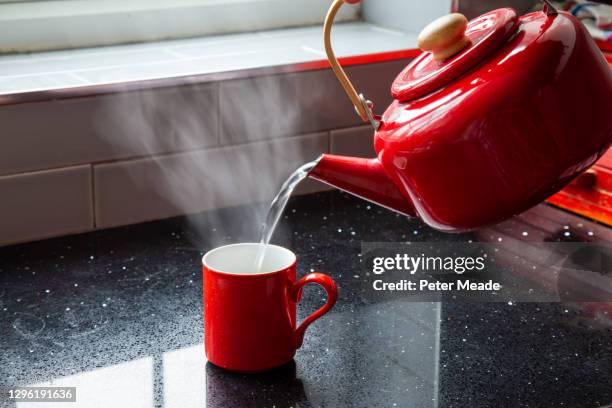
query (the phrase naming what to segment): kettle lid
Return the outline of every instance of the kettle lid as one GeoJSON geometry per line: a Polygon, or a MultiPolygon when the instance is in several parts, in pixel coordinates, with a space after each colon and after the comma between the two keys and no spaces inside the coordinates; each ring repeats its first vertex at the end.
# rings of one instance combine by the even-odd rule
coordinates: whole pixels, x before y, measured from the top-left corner
{"type": "Polygon", "coordinates": [[[467,25],[465,36],[469,41],[467,47],[455,55],[443,61],[437,61],[431,52],[423,53],[408,65],[397,77],[392,85],[391,91],[394,98],[402,102],[406,102],[413,99],[418,98],[442,87],[473,67],[488,56],[517,31],[519,21],[517,12],[511,8],[501,8],[482,15],[470,21],[467,25]]]}

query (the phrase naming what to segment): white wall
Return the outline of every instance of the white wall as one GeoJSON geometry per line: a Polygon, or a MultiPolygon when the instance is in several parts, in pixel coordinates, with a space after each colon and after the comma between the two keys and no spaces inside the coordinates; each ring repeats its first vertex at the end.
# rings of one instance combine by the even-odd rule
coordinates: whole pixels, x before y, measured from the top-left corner
{"type": "Polygon", "coordinates": [[[362,12],[364,20],[385,27],[411,32],[418,32],[423,28],[431,21],[440,16],[450,13],[451,7],[451,0],[363,0],[362,12]]]}

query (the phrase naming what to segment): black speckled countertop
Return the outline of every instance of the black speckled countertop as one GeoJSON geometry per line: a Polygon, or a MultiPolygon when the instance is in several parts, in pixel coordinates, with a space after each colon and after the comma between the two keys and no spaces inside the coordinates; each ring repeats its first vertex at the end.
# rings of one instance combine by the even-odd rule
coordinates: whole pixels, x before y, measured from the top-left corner
{"type": "MultiPolygon", "coordinates": [[[[185,218],[180,218],[9,247],[0,248],[0,386],[54,385],[77,386],[77,403],[58,406],[145,407],[476,407],[602,407],[612,403],[612,318],[601,304],[527,303],[407,303],[400,299],[373,302],[358,295],[361,286],[360,247],[361,241],[497,241],[501,238],[519,240],[527,245],[545,241],[612,241],[612,230],[543,204],[501,225],[468,234],[448,235],[433,231],[416,219],[407,219],[336,191],[292,199],[274,241],[299,253],[299,275],[314,269],[324,271],[337,281],[341,296],[333,310],[309,328],[303,345],[290,365],[268,373],[247,376],[228,373],[205,362],[203,350],[202,290],[200,256],[214,244],[251,241],[256,237],[234,216],[250,209],[237,207],[197,216],[200,235],[185,218]],[[224,226],[223,234],[213,229],[220,219],[224,226]]],[[[307,288],[298,310],[300,320],[320,304],[322,293],[318,287],[307,288]]]]}

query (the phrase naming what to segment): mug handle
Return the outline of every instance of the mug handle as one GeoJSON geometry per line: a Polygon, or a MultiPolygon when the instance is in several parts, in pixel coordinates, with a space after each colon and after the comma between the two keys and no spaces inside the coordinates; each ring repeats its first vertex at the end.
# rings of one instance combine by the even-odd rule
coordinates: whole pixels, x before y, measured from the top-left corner
{"type": "Polygon", "coordinates": [[[303,339],[306,328],[313,322],[328,312],[334,305],[337,299],[337,288],[336,284],[332,278],[322,273],[316,272],[305,276],[296,283],[291,286],[291,297],[296,304],[300,301],[303,286],[309,283],[316,283],[322,286],[327,293],[328,298],[326,303],[303,321],[295,331],[293,335],[293,341],[296,349],[300,348],[303,342],[303,339]]]}

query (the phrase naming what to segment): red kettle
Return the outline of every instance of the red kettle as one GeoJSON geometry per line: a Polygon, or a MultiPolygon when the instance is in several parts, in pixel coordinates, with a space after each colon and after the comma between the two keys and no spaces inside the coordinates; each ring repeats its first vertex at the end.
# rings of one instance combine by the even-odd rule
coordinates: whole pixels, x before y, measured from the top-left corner
{"type": "Polygon", "coordinates": [[[511,8],[497,9],[468,22],[461,14],[453,14],[440,18],[427,26],[419,36],[419,46],[424,52],[410,63],[396,78],[391,88],[394,100],[381,117],[372,114],[372,104],[356,92],[335,57],[331,46],[330,33],[334,17],[344,2],[356,4],[360,0],[335,0],[326,18],[324,33],[326,51],[333,69],[362,119],[371,123],[375,130],[374,143],[377,158],[366,159],[324,154],[309,176],[382,206],[410,216],[419,216],[431,227],[446,231],[466,231],[497,222],[526,210],[558,191],[595,162],[607,149],[612,141],[612,73],[603,56],[582,24],[571,14],[556,10],[546,1],[542,11],[520,16],[511,8]]]}

